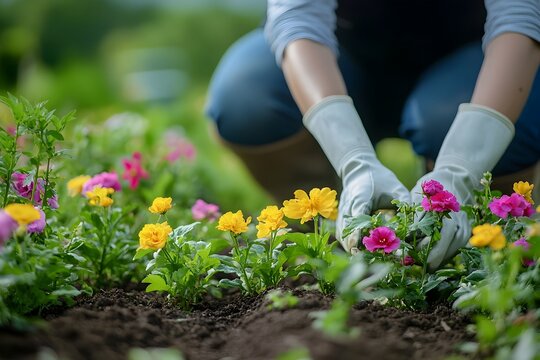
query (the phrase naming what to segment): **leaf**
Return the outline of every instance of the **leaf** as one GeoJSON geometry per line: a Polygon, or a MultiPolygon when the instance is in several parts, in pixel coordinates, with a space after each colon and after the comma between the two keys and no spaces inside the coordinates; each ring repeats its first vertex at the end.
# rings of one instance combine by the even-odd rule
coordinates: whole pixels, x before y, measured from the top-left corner
{"type": "Polygon", "coordinates": [[[372,216],[363,214],[355,217],[349,217],[345,219],[350,221],[348,221],[348,223],[343,232],[343,237],[347,237],[348,236],[353,232],[359,229],[363,229],[367,227],[370,227],[372,223],[372,216]]]}
{"type": "Polygon", "coordinates": [[[91,216],[91,220],[93,224],[96,228],[103,228],[104,226],[102,221],[98,214],[94,213],[92,213],[91,216]]]}
{"type": "Polygon", "coordinates": [[[147,255],[148,254],[152,253],[156,250],[150,249],[144,249],[138,248],[140,249],[137,249],[136,253],[133,258],[133,260],[137,260],[147,255]]]}
{"type": "Polygon", "coordinates": [[[490,319],[484,316],[477,316],[476,319],[477,331],[477,335],[481,343],[487,344],[491,344],[495,340],[497,336],[497,331],[495,323],[490,319]]]}
{"type": "Polygon", "coordinates": [[[63,141],[64,139],[63,135],[57,131],[53,130],[49,130],[48,132],[47,130],[47,136],[50,136],[60,141],[63,141]]]}
{"type": "Polygon", "coordinates": [[[67,296],[72,297],[77,296],[81,294],[81,291],[76,288],[72,286],[68,286],[61,288],[54,291],[50,294],[57,296],[67,296]]]}
{"type": "Polygon", "coordinates": [[[142,283],[147,283],[149,284],[146,289],[146,292],[159,291],[168,291],[170,288],[166,283],[164,279],[160,276],[155,274],[151,274],[147,276],[142,280],[142,283]]]}
{"type": "Polygon", "coordinates": [[[174,229],[171,235],[171,238],[176,241],[177,244],[180,245],[178,241],[181,238],[183,238],[192,231],[196,226],[200,224],[200,222],[196,222],[189,224],[180,226],[174,229]]]}

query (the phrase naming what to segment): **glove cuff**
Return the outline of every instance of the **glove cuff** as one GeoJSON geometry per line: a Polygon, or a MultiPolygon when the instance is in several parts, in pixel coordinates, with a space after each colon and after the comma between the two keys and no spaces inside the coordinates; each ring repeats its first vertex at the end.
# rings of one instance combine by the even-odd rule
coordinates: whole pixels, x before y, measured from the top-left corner
{"type": "Polygon", "coordinates": [[[364,128],[350,96],[340,95],[326,97],[311,107],[305,114],[303,118],[303,122],[305,126],[315,138],[339,176],[343,178],[346,174],[348,169],[347,162],[350,154],[358,152],[368,156],[375,153],[374,149],[364,128]]]}

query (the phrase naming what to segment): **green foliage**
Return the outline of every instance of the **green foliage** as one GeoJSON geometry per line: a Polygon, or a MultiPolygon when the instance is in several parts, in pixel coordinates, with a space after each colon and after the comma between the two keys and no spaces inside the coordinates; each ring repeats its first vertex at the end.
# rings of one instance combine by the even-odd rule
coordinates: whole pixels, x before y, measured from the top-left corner
{"type": "Polygon", "coordinates": [[[149,284],[145,291],[163,291],[169,293],[182,308],[188,309],[201,300],[206,293],[218,297],[222,296],[216,282],[213,278],[220,264],[219,258],[214,254],[212,242],[190,240],[193,236],[193,232],[200,223],[196,222],[189,225],[180,226],[173,230],[165,246],[156,252],[138,249],[135,259],[153,253],[153,258],[147,263],[146,267],[151,273],[142,281],[149,284]]]}
{"type": "Polygon", "coordinates": [[[294,307],[297,305],[299,300],[298,297],[294,296],[291,291],[287,290],[288,291],[283,291],[279,289],[275,289],[270,291],[266,294],[265,298],[270,302],[268,306],[269,309],[286,309],[294,307]]]}

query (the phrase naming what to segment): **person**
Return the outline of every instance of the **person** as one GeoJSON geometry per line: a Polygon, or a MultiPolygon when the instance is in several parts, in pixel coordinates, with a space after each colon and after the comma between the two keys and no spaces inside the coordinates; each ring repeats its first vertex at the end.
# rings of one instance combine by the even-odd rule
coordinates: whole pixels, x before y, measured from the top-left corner
{"type": "MultiPolygon", "coordinates": [[[[290,197],[294,189],[329,185],[333,180],[333,168],[342,181],[336,235],[346,250],[354,251],[358,245],[358,233],[341,239],[341,233],[349,217],[389,207],[392,199],[420,202],[420,184],[427,179],[437,180],[457,197],[459,203],[469,204],[484,172],[491,171],[496,178],[511,184],[515,180],[532,180],[540,155],[540,81],[536,76],[540,60],[540,2],[536,0],[484,0],[435,1],[301,0],[269,0],[265,25],[242,38],[228,50],[215,71],[209,90],[207,113],[215,122],[219,136],[244,162],[257,180],[279,201],[290,197]],[[415,152],[433,164],[410,192],[377,158],[373,145],[383,138],[398,134],[409,140],[415,152]]],[[[440,240],[432,251],[428,260],[432,269],[440,266],[469,240],[470,226],[464,213],[459,211],[444,221],[440,240]]]]}

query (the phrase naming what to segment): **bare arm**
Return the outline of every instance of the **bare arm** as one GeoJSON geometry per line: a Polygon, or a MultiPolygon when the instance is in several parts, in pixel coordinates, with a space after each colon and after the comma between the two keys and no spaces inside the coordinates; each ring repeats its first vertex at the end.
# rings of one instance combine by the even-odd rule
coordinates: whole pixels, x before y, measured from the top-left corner
{"type": "Polygon", "coordinates": [[[492,40],[486,48],[484,61],[478,78],[471,102],[475,104],[487,106],[500,112],[507,116],[511,121],[515,122],[519,116],[524,106],[530,91],[537,70],[540,64],[540,44],[526,36],[516,33],[505,33],[492,40]]]}
{"type": "Polygon", "coordinates": [[[282,68],[290,90],[300,110],[304,113],[312,106],[324,98],[331,95],[346,95],[347,91],[335,56],[329,48],[325,46],[310,40],[301,39],[293,42],[288,45],[285,52],[282,64],[282,68]]]}

